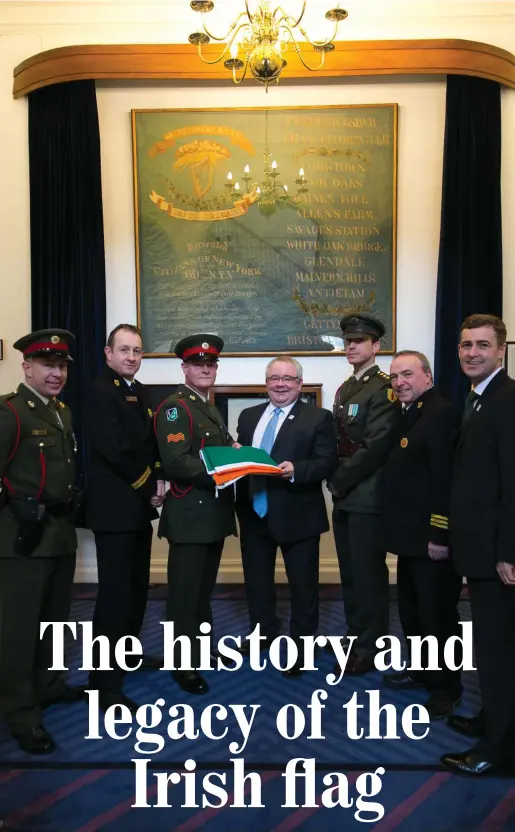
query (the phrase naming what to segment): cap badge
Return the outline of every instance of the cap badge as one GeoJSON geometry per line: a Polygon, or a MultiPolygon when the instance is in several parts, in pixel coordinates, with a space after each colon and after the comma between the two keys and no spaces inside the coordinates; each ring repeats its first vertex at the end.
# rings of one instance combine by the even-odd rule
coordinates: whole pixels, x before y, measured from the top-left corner
{"type": "Polygon", "coordinates": [[[408,439],[405,437],[401,439],[400,444],[401,448],[406,448],[408,445],[408,439]]]}
{"type": "Polygon", "coordinates": [[[53,335],[50,340],[52,344],[57,344],[61,341],[60,340],[59,336],[55,335],[53,335]]]}
{"type": "Polygon", "coordinates": [[[207,342],[203,342],[201,345],[203,349],[207,349],[209,348],[209,344],[207,342]]]}

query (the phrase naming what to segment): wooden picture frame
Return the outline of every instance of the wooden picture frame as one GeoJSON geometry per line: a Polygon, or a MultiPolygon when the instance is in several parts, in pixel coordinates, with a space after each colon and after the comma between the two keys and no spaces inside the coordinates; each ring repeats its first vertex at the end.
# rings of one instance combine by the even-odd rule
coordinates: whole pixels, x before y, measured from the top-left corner
{"type": "Polygon", "coordinates": [[[515,341],[507,341],[504,362],[504,368],[508,376],[515,379],[515,341]]]}

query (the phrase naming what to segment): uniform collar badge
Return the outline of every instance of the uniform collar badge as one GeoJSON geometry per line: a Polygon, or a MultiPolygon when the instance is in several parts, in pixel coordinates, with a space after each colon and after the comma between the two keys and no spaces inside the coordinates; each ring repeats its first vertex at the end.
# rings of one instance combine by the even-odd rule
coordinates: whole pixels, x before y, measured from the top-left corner
{"type": "Polygon", "coordinates": [[[27,403],[29,407],[34,408],[35,408],[35,403],[31,400],[30,399],[27,403]]]}
{"type": "Polygon", "coordinates": [[[118,388],[120,385],[120,381],[118,379],[114,379],[114,383],[118,388]]]}

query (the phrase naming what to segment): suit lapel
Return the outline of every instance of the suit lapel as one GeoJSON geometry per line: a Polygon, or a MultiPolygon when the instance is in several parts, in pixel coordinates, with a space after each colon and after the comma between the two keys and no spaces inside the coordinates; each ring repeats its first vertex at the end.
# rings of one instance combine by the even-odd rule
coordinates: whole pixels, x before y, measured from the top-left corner
{"type": "Polygon", "coordinates": [[[272,450],[272,453],[277,450],[277,446],[287,440],[289,434],[292,430],[302,410],[303,404],[299,398],[294,406],[283,420],[282,424],[277,432],[272,450]]]}
{"type": "Polygon", "coordinates": [[[466,422],[462,425],[459,436],[457,448],[461,448],[470,431],[474,426],[484,406],[488,406],[488,402],[492,398],[502,385],[507,377],[505,371],[501,369],[491,381],[480,396],[479,401],[466,422]]]}

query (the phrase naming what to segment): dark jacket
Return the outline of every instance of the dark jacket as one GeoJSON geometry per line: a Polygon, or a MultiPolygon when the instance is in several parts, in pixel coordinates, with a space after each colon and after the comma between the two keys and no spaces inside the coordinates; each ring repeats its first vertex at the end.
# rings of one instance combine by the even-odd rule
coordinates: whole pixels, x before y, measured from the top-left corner
{"type": "MultiPolygon", "coordinates": [[[[322,482],[331,477],[336,465],[336,442],[331,412],[298,400],[279,429],[271,453],[272,458],[277,462],[290,461],[294,466],[294,482],[277,477],[266,477],[268,504],[267,522],[273,537],[280,543],[290,543],[319,535],[329,529],[326,506],[322,490],[322,482]]],[[[238,441],[245,446],[251,446],[255,429],[268,404],[264,404],[242,410],[238,423],[238,441]]],[[[253,512],[248,477],[237,483],[237,511],[242,521],[246,513],[253,512]]]]}
{"type": "Polygon", "coordinates": [[[376,513],[380,512],[379,483],[380,467],[384,462],[392,445],[393,439],[392,431],[396,417],[393,405],[395,398],[391,389],[389,376],[383,373],[376,364],[356,382],[351,375],[337,391],[333,411],[338,435],[339,463],[330,485],[337,493],[335,508],[360,513],[376,513]]]}
{"type": "Polygon", "coordinates": [[[207,473],[199,454],[202,447],[207,446],[232,445],[232,440],[217,409],[205,402],[188,387],[180,384],[177,391],[161,404],[156,419],[158,444],[164,472],[171,485],[163,507],[159,528],[159,536],[177,543],[212,543],[236,533],[232,488],[223,489],[217,493],[212,478],[207,473]]]}
{"type": "Polygon", "coordinates": [[[492,380],[480,397],[478,404],[460,433],[455,458],[450,507],[450,533],[453,561],[458,574],[472,578],[495,578],[497,561],[515,564],[515,383],[502,369],[492,380]]]}
{"type": "Polygon", "coordinates": [[[24,557],[15,553],[14,545],[20,524],[14,519],[9,504],[10,496],[24,498],[36,498],[49,509],[44,523],[41,541],[30,557],[51,557],[75,553],[77,542],[74,524],[65,511],[73,490],[75,475],[75,441],[72,427],[71,410],[61,402],[56,403],[63,427],[59,425],[54,413],[25,384],[20,384],[16,392],[0,397],[0,474],[3,486],[2,499],[7,498],[7,504],[0,510],[0,557],[24,557]]]}
{"type": "Polygon", "coordinates": [[[90,448],[90,460],[87,483],[86,506],[86,526],[96,531],[126,532],[139,530],[157,516],[157,512],[150,504],[150,499],[155,493],[159,464],[157,446],[153,429],[153,413],[145,386],[139,382],[135,382],[136,391],[132,391],[123,378],[106,366],[102,374],[93,383],[88,399],[86,425],[90,448]]]}
{"type": "Polygon", "coordinates": [[[452,460],[459,424],[459,416],[454,407],[431,388],[422,394],[403,414],[398,406],[398,422],[395,433],[395,442],[382,471],[380,491],[383,515],[382,519],[386,550],[398,555],[428,558],[428,542],[448,546],[448,511],[452,471],[452,460]]]}

